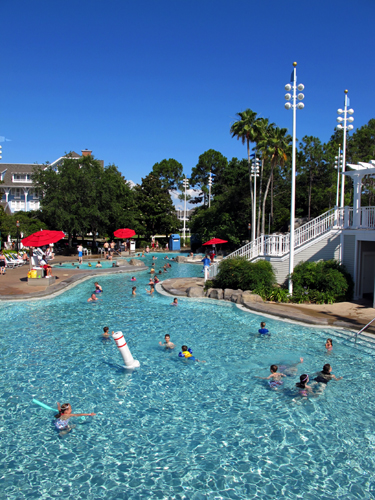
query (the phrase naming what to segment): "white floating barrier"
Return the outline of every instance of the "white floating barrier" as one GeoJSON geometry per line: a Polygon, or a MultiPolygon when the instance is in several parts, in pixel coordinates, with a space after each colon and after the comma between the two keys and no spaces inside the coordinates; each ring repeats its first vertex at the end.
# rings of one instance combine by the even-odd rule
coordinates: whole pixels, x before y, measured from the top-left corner
{"type": "Polygon", "coordinates": [[[115,339],[116,344],[119,349],[125,364],[126,368],[136,368],[140,366],[140,362],[138,360],[134,360],[134,359],[131,353],[124,337],[121,331],[117,331],[119,332],[115,332],[112,334],[114,341],[115,339]]]}

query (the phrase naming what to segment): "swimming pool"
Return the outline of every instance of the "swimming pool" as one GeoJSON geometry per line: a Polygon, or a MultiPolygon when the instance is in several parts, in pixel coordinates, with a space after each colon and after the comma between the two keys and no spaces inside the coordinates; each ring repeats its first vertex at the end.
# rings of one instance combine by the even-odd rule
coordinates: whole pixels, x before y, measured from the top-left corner
{"type": "MultiPolygon", "coordinates": [[[[271,338],[260,337],[256,334],[261,317],[238,310],[233,304],[197,299],[179,299],[179,307],[171,307],[172,298],[159,295],[149,296],[145,291],[150,274],[137,273],[137,282],[130,282],[130,274],[100,276],[104,292],[98,304],[85,303],[93,288],[94,278],[53,299],[0,304],[2,361],[0,369],[0,425],[2,432],[0,447],[0,494],[9,500],[63,498],[88,499],[227,499],[298,499],[370,499],[375,497],[373,474],[375,462],[375,406],[372,390],[374,352],[369,342],[361,340],[356,344],[339,330],[322,330],[266,319],[271,338]],[[293,388],[297,378],[288,378],[281,390],[272,391],[265,382],[254,377],[269,375],[269,364],[294,362],[305,357],[298,373],[318,371],[328,361],[336,375],[345,377],[343,381],[330,383],[322,396],[302,399],[293,388]],[[32,404],[33,397],[53,407],[56,401],[71,403],[74,412],[97,412],[97,417],[89,417],[62,440],[52,425],[52,413],[32,404]],[[133,355],[141,364],[140,369],[129,374],[121,367],[122,360],[113,340],[102,342],[101,331],[107,324],[111,330],[122,330],[133,355]],[[194,355],[207,363],[185,362],[177,357],[183,342],[192,348],[194,355]],[[175,352],[165,352],[158,344],[168,332],[176,346],[175,352]],[[323,345],[327,336],[333,338],[333,352],[327,356],[323,345]],[[136,283],[138,292],[137,297],[131,297],[131,288],[136,283]]],[[[172,264],[172,270],[162,277],[201,275],[200,266],[172,264]]]]}
{"type": "MultiPolygon", "coordinates": [[[[59,268],[72,269],[78,267],[81,269],[90,270],[88,269],[94,270],[96,269],[95,265],[96,266],[98,262],[98,260],[93,260],[89,261],[83,261],[82,264],[79,264],[78,261],[71,263],[73,262],[64,262],[60,264],[61,263],[55,263],[53,264],[53,268],[59,268]],[[88,266],[90,262],[91,266],[88,266]]],[[[121,260],[123,260],[118,258],[111,261],[105,259],[101,260],[100,261],[102,268],[112,268],[112,265],[117,261],[121,262],[121,260]]]]}

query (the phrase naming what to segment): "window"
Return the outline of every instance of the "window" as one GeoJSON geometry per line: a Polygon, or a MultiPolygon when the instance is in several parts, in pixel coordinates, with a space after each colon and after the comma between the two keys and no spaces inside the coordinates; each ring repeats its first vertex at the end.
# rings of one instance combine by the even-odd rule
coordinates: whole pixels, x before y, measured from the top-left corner
{"type": "Polygon", "coordinates": [[[30,183],[32,182],[31,175],[32,174],[13,174],[13,182],[25,182],[30,183]]]}
{"type": "Polygon", "coordinates": [[[12,188],[11,192],[14,197],[16,198],[20,198],[21,196],[21,189],[19,188],[12,188]]]}

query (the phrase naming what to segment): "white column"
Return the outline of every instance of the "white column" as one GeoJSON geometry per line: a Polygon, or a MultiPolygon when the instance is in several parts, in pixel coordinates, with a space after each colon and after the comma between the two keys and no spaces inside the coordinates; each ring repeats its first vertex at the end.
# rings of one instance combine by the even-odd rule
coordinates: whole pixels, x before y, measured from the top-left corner
{"type": "Polygon", "coordinates": [[[355,228],[359,228],[360,226],[360,220],[361,202],[362,174],[357,174],[352,177],[354,185],[353,188],[354,193],[353,208],[353,227],[355,228]]]}
{"type": "Polygon", "coordinates": [[[342,166],[342,178],[341,183],[342,181],[341,190],[341,198],[340,207],[343,208],[344,206],[345,183],[345,175],[344,175],[346,164],[346,144],[347,122],[347,98],[348,100],[347,94],[348,90],[345,90],[344,116],[343,137],[343,145],[342,166]]]}
{"type": "Polygon", "coordinates": [[[25,211],[27,211],[27,197],[29,189],[30,188],[23,188],[24,193],[25,205],[25,211]]]}
{"type": "MultiPolygon", "coordinates": [[[[296,68],[296,63],[294,63],[293,88],[293,123],[292,156],[291,200],[290,228],[290,238],[289,261],[289,275],[291,276],[293,272],[294,268],[294,252],[295,230],[294,228],[295,224],[295,188],[296,166],[296,89],[297,85],[296,68]]],[[[288,288],[291,295],[293,292],[293,284],[291,279],[289,279],[288,288]]]]}

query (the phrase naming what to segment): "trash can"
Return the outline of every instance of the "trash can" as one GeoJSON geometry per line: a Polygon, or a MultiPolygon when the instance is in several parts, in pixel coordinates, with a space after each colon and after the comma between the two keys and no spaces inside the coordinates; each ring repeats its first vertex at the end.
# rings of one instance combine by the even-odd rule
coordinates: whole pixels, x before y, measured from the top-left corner
{"type": "Polygon", "coordinates": [[[130,252],[135,252],[136,248],[136,242],[133,240],[131,240],[130,243],[130,252]]]}
{"type": "Polygon", "coordinates": [[[178,234],[171,234],[169,240],[169,250],[172,251],[180,250],[180,235],[178,234]]]}

